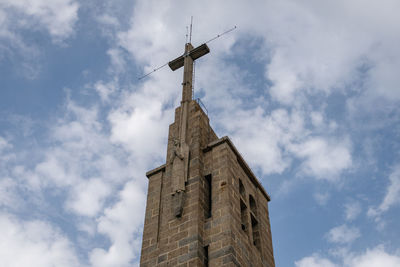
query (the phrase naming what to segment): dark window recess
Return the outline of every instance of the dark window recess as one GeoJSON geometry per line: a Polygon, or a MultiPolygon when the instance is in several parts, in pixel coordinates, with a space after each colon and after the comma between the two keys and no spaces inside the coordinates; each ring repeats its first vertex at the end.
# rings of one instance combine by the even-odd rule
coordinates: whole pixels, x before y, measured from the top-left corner
{"type": "Polygon", "coordinates": [[[239,191],[241,196],[245,198],[245,189],[241,180],[240,178],[239,181],[239,191]]]}
{"type": "Polygon", "coordinates": [[[251,212],[256,216],[257,216],[257,208],[255,200],[252,195],[249,195],[249,199],[250,207],[251,212]]]}
{"type": "Polygon", "coordinates": [[[209,253],[209,245],[208,245],[204,247],[204,266],[207,267],[209,266],[209,255],[208,257],[209,253]]]}
{"type": "Polygon", "coordinates": [[[241,222],[241,229],[246,232],[247,232],[248,228],[248,214],[247,205],[245,204],[246,194],[244,186],[240,178],[239,180],[239,186],[240,200],[240,204],[241,222]]]}
{"type": "Polygon", "coordinates": [[[241,226],[242,230],[247,231],[248,226],[247,228],[248,219],[247,214],[248,214],[247,210],[247,206],[246,205],[243,201],[244,200],[240,199],[240,204],[241,220],[241,226]]]}
{"type": "Polygon", "coordinates": [[[251,195],[249,195],[250,212],[252,229],[253,241],[254,246],[260,251],[261,251],[260,234],[260,228],[257,217],[257,207],[256,202],[253,196],[251,195]]]}
{"type": "Polygon", "coordinates": [[[205,176],[205,218],[210,218],[212,214],[212,178],[211,174],[205,176]]]}
{"type": "Polygon", "coordinates": [[[259,224],[256,218],[255,218],[252,213],[251,216],[252,229],[253,235],[253,243],[259,251],[261,250],[260,237],[259,224]]]}

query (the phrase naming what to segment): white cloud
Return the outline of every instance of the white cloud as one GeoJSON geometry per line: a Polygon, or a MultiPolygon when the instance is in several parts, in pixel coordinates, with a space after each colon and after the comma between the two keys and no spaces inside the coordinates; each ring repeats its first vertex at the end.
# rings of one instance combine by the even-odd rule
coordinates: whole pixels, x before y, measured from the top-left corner
{"type": "Polygon", "coordinates": [[[112,189],[110,185],[100,179],[93,178],[93,179],[83,181],[73,188],[69,198],[66,203],[67,207],[73,211],[78,214],[89,216],[94,216],[100,211],[103,206],[105,199],[112,191],[112,189]]]}
{"type": "Polygon", "coordinates": [[[392,173],[389,176],[390,183],[387,189],[386,194],[381,204],[376,208],[371,208],[367,211],[369,216],[378,217],[383,213],[387,211],[394,205],[398,204],[400,201],[400,165],[396,165],[393,169],[392,173]]]}
{"type": "MultiPolygon", "coordinates": [[[[15,159],[15,155],[13,152],[13,146],[11,143],[1,136],[0,137],[0,167],[8,163],[14,159],[15,159]]],[[[1,175],[1,170],[0,173],[1,175]]]]}
{"type": "Polygon", "coordinates": [[[119,201],[112,207],[106,209],[103,216],[98,220],[98,231],[108,236],[111,241],[110,247],[106,250],[99,248],[94,249],[90,254],[90,261],[94,267],[106,267],[116,266],[120,267],[127,266],[132,266],[132,261],[139,261],[138,257],[140,250],[143,219],[145,208],[145,190],[133,182],[128,182],[119,194],[119,201]]]}
{"type": "Polygon", "coordinates": [[[360,10],[358,1],[347,2],[339,1],[327,5],[313,1],[306,4],[296,4],[290,0],[285,3],[291,5],[292,9],[286,11],[283,15],[273,17],[274,21],[273,25],[283,25],[275,30],[270,30],[275,34],[270,37],[266,33],[266,38],[271,40],[276,47],[276,52],[272,55],[272,59],[266,74],[274,83],[271,92],[274,97],[284,103],[291,103],[305,92],[310,93],[322,92],[328,94],[337,90],[352,90],[361,88],[346,88],[354,78],[358,79],[357,68],[366,63],[374,67],[368,73],[371,83],[365,86],[368,91],[375,91],[379,93],[374,96],[383,95],[389,100],[394,97],[398,99],[400,95],[394,92],[394,80],[399,81],[393,69],[389,69],[391,64],[399,65],[400,61],[393,42],[399,36],[393,37],[393,32],[399,33],[398,20],[392,10],[398,8],[398,4],[390,0],[384,3],[370,2],[360,10]],[[384,13],[387,19],[381,19],[384,13]],[[285,35],[275,32],[282,31],[285,35]]]}
{"type": "Polygon", "coordinates": [[[3,149],[4,150],[11,147],[11,143],[10,145],[4,138],[0,136],[0,151],[1,153],[3,149]]]}
{"type": "Polygon", "coordinates": [[[13,146],[11,143],[1,136],[0,137],[0,207],[18,207],[20,203],[20,199],[17,195],[17,183],[9,175],[7,171],[9,166],[15,159],[15,154],[13,150],[13,146]]]}
{"type": "Polygon", "coordinates": [[[211,85],[206,85],[204,81],[200,81],[200,88],[205,85],[219,90],[207,90],[205,100],[213,109],[218,109],[212,121],[213,125],[226,130],[224,134],[228,133],[245,157],[252,165],[260,168],[264,174],[281,173],[291,167],[293,159],[299,159],[303,161],[300,174],[333,181],[339,177],[341,173],[349,169],[352,164],[352,143],[349,137],[338,136],[336,122],[325,119],[321,112],[313,112],[309,114],[300,108],[288,110],[280,108],[271,110],[266,101],[261,100],[263,104],[256,103],[249,107],[244,104],[243,98],[252,97],[240,75],[239,70],[225,66],[223,69],[232,74],[221,74],[225,77],[215,77],[212,73],[218,72],[217,65],[208,67],[202,75],[208,76],[207,82],[211,85]],[[308,128],[306,124],[308,120],[312,121],[314,129],[308,128]],[[314,135],[310,136],[312,131],[314,135]]]}
{"type": "Polygon", "coordinates": [[[20,201],[18,195],[16,191],[17,187],[17,183],[12,179],[8,177],[1,177],[0,180],[0,207],[17,207],[20,205],[20,201]]]}
{"type": "MultiPolygon", "coordinates": [[[[41,183],[43,187],[47,186],[50,183],[60,187],[74,184],[78,179],[77,175],[72,172],[75,170],[69,170],[68,165],[74,164],[69,160],[69,155],[59,148],[47,151],[48,156],[46,160],[40,163],[36,166],[35,173],[38,176],[42,178],[41,183]],[[63,163],[65,159],[66,164],[63,163]]],[[[32,182],[36,183],[36,179],[31,181],[34,181],[32,182]]],[[[31,178],[35,178],[34,174],[31,178]]]]}
{"type": "Polygon", "coordinates": [[[302,143],[290,146],[291,151],[300,158],[304,158],[304,162],[302,164],[302,170],[305,174],[314,176],[321,179],[331,180],[337,178],[341,172],[351,167],[352,159],[350,146],[348,141],[344,140],[344,141],[324,139],[319,137],[312,137],[302,143]]]}
{"type": "Polygon", "coordinates": [[[169,26],[178,22],[178,20],[174,21],[172,16],[169,15],[176,13],[171,10],[172,6],[169,2],[140,1],[136,3],[130,30],[118,33],[119,45],[131,53],[130,54],[139,62],[149,64],[160,64],[160,62],[171,60],[166,58],[166,52],[171,52],[171,47],[180,47],[179,44],[181,44],[175,34],[170,34],[168,30],[169,26]],[[152,14],[152,16],[148,16],[148,14],[152,14]],[[170,44],[176,44],[173,46],[170,44]]]}
{"type": "Polygon", "coordinates": [[[337,264],[327,259],[315,254],[311,256],[305,257],[300,260],[295,262],[297,267],[332,267],[336,266],[353,267],[390,267],[396,267],[400,266],[400,256],[396,254],[390,254],[383,249],[385,248],[381,245],[371,249],[366,250],[364,253],[359,253],[345,252],[340,258],[341,263],[337,264]]]}
{"type": "Polygon", "coordinates": [[[283,172],[290,165],[290,159],[286,157],[282,152],[281,146],[292,139],[293,135],[297,133],[302,127],[296,127],[302,124],[301,119],[294,114],[289,114],[284,110],[274,110],[270,116],[264,114],[264,111],[260,108],[246,111],[240,111],[236,113],[235,121],[241,122],[233,124],[227,119],[222,119],[223,122],[227,124],[228,130],[232,131],[233,139],[247,160],[260,167],[264,174],[277,173],[283,172]]]}
{"type": "Polygon", "coordinates": [[[314,197],[318,204],[322,206],[325,206],[327,203],[330,197],[330,194],[328,193],[324,193],[318,192],[314,194],[314,197]]]}
{"type": "Polygon", "coordinates": [[[58,0],[54,1],[50,0],[0,0],[0,8],[7,11],[5,14],[14,15],[16,16],[3,17],[2,21],[4,24],[7,19],[8,28],[15,27],[26,28],[36,30],[40,29],[35,29],[38,25],[45,28],[53,38],[56,41],[61,41],[70,36],[74,32],[73,27],[77,19],[77,13],[79,5],[73,0],[58,0]]]}
{"type": "MultiPolygon", "coordinates": [[[[115,81],[105,83],[102,81],[98,81],[93,86],[95,90],[99,95],[101,99],[102,102],[108,102],[111,95],[117,91],[117,82],[115,81]]],[[[118,64],[120,63],[116,63],[114,64],[118,64]]]]}
{"type": "MultiPolygon", "coordinates": [[[[398,3],[388,1],[378,6],[362,3],[363,9],[359,9],[360,2],[336,1],[327,8],[316,1],[301,4],[294,1],[267,2],[263,1],[237,2],[226,7],[226,2],[183,2],[179,9],[170,1],[137,1],[129,29],[116,33],[115,45],[108,50],[116,75],[124,70],[129,59],[124,57],[127,50],[137,64],[145,65],[145,73],[183,53],[185,27],[178,13],[189,14],[196,9],[194,43],[197,44],[238,23],[239,29],[211,44],[212,53],[201,59],[196,78],[196,89],[204,92],[208,108],[221,109],[221,113],[211,120],[212,124],[232,135],[235,143],[251,164],[261,169],[263,174],[281,173],[290,168],[296,159],[301,159],[301,174],[333,181],[352,166],[352,141],[336,132],[338,125],[335,121],[328,121],[323,109],[310,113],[309,106],[320,104],[309,102],[305,96],[328,95],[338,92],[365,90],[364,96],[373,99],[378,96],[396,99],[398,79],[396,71],[398,66],[396,25],[400,24],[392,13],[398,3]],[[246,59],[253,57],[269,58],[261,63],[265,69],[265,77],[274,82],[271,88],[264,82],[265,92],[250,92],[246,79],[252,74],[234,66],[228,67],[222,58],[232,55],[234,41],[243,37],[247,39],[256,38],[260,46],[254,53],[246,50],[246,59]],[[368,81],[362,89],[350,86],[354,80],[359,78],[359,69],[364,63],[371,67],[366,74],[368,81]],[[282,103],[291,105],[282,109],[265,100],[269,95],[282,103]],[[305,124],[309,119],[319,135],[311,135],[311,130],[305,124]],[[383,16],[372,10],[383,10],[387,16],[383,16]]],[[[34,169],[22,168],[15,172],[28,180],[34,190],[50,187],[65,190],[67,197],[65,208],[76,215],[90,217],[89,223],[80,225],[82,230],[93,233],[93,221],[98,220],[98,232],[110,238],[110,247],[93,249],[90,254],[90,262],[96,266],[123,266],[135,261],[140,249],[140,236],[144,213],[144,172],[156,162],[161,162],[164,158],[168,125],[173,119],[172,105],[178,104],[180,88],[181,72],[175,73],[163,69],[141,83],[121,93],[122,100],[114,103],[106,124],[99,117],[97,108],[83,108],[69,102],[67,106],[67,115],[56,124],[50,137],[51,147],[45,150],[45,157],[34,169]],[[107,197],[113,199],[118,187],[124,187],[115,203],[108,206],[107,197]]],[[[0,0],[0,4],[23,14],[24,19],[18,27],[28,27],[26,18],[32,18],[40,29],[45,29],[55,41],[61,41],[73,35],[73,26],[77,19],[77,5],[75,1],[30,1],[27,11],[23,5],[27,0],[13,2],[0,0]]],[[[117,80],[93,83],[103,102],[108,104],[119,85],[117,80]]],[[[0,22],[2,35],[24,47],[23,39],[9,29],[9,16],[0,9],[0,22]]],[[[297,266],[335,266],[331,261],[315,256],[298,261],[297,266]]],[[[358,233],[356,229],[344,225],[332,229],[330,233],[332,242],[341,242],[346,231],[358,233]]],[[[103,23],[118,28],[118,19],[105,15],[98,19],[103,23]]],[[[395,189],[377,210],[394,205],[395,189]]],[[[350,221],[357,212],[349,208],[346,217],[350,221]]],[[[6,179],[7,188],[14,187],[6,179]]]]}
{"type": "Polygon", "coordinates": [[[113,27],[119,26],[119,22],[118,19],[110,14],[103,14],[99,16],[98,15],[97,19],[99,23],[104,24],[110,26],[115,26],[113,27]]]}
{"type": "Polygon", "coordinates": [[[345,217],[347,221],[352,221],[358,217],[358,216],[361,212],[362,208],[361,209],[361,205],[359,202],[355,202],[353,201],[345,204],[345,217]]]}
{"type": "Polygon", "coordinates": [[[356,227],[350,227],[344,224],[345,225],[338,226],[331,229],[326,235],[328,241],[334,243],[346,244],[352,242],[361,236],[359,229],[356,227]]]}
{"type": "Polygon", "coordinates": [[[2,266],[12,267],[35,266],[45,267],[58,266],[63,266],[67,267],[74,266],[85,266],[80,263],[75,251],[70,241],[50,224],[45,222],[36,220],[32,221],[21,221],[9,215],[2,213],[0,216],[0,227],[2,230],[0,237],[0,256],[2,266]]]}
{"type": "Polygon", "coordinates": [[[125,55],[120,49],[112,48],[107,51],[107,53],[111,59],[111,65],[109,68],[109,72],[119,73],[120,72],[124,72],[126,67],[126,64],[125,55]]]}
{"type": "Polygon", "coordinates": [[[317,255],[311,255],[313,256],[306,257],[300,260],[295,262],[296,267],[333,267],[338,266],[329,260],[321,257],[317,255]]]}
{"type": "Polygon", "coordinates": [[[18,76],[22,76],[29,79],[35,79],[41,71],[42,67],[39,59],[43,51],[36,41],[31,41],[38,37],[28,39],[24,31],[40,35],[44,32],[49,35],[53,43],[64,45],[64,41],[75,33],[74,27],[78,18],[78,10],[79,6],[76,0],[0,0],[0,62],[4,59],[9,59],[6,64],[8,68],[15,68],[15,72],[18,76]]]}
{"type": "MultiPolygon", "coordinates": [[[[13,178],[1,177],[0,182],[2,194],[0,197],[1,205],[18,209],[17,204],[23,207],[38,205],[36,208],[50,217],[63,218],[66,212],[72,214],[69,223],[73,222],[76,229],[87,233],[93,238],[97,235],[103,235],[109,239],[111,246],[104,248],[91,244],[84,245],[90,251],[85,251],[90,259],[93,266],[129,266],[133,263],[138,263],[140,250],[142,227],[144,218],[146,183],[145,172],[150,168],[156,167],[151,159],[158,158],[152,153],[156,150],[164,157],[164,152],[147,145],[123,147],[114,143],[111,137],[112,129],[105,131],[106,124],[100,121],[97,107],[85,108],[68,99],[65,106],[65,115],[55,123],[50,126],[47,142],[48,146],[42,148],[43,158],[31,166],[16,165],[9,174],[13,178]],[[51,197],[58,197],[61,207],[57,204],[47,203],[47,196],[43,193],[51,189],[51,197]],[[20,203],[15,200],[20,199],[18,189],[27,192],[26,199],[22,199],[20,203]],[[141,160],[136,160],[135,155],[142,156],[141,160]]],[[[1,139],[1,146],[4,151],[11,147],[5,140],[1,139]]],[[[152,139],[143,132],[142,143],[145,138],[151,143],[152,139]]],[[[70,266],[80,266],[79,264],[65,263],[70,266]]],[[[121,125],[119,130],[124,131],[125,127],[121,125]]]]}
{"type": "Polygon", "coordinates": [[[316,128],[320,127],[324,125],[324,117],[322,113],[320,112],[313,111],[310,115],[313,126],[316,128]]]}
{"type": "Polygon", "coordinates": [[[345,262],[346,266],[357,267],[375,267],[379,266],[390,267],[396,267],[400,266],[400,255],[390,254],[385,251],[383,246],[378,246],[371,250],[367,250],[364,254],[362,254],[346,257],[345,262]]]}
{"type": "Polygon", "coordinates": [[[165,103],[171,96],[165,97],[164,89],[160,90],[161,87],[156,79],[153,83],[147,84],[142,88],[130,94],[122,96],[123,101],[121,101],[119,107],[111,111],[108,116],[111,126],[111,141],[121,145],[135,156],[137,164],[142,165],[144,169],[150,167],[151,160],[158,160],[163,157],[165,153],[162,148],[166,146],[168,131],[168,124],[172,122],[172,109],[165,109],[165,103]]]}
{"type": "MultiPolygon", "coordinates": [[[[277,83],[287,83],[292,76],[293,84],[287,85],[289,91],[297,89],[305,84],[310,88],[305,91],[312,94],[322,91],[329,95],[332,91],[332,87],[342,86],[346,77],[352,77],[352,71],[357,65],[357,57],[349,57],[356,49],[348,46],[347,38],[353,35],[348,32],[337,35],[325,31],[318,23],[322,20],[326,24],[333,23],[334,18],[321,17],[311,6],[302,6],[287,0],[283,4],[257,2],[257,10],[251,9],[252,5],[246,5],[237,3],[228,10],[224,10],[224,16],[239,19],[239,29],[213,43],[211,47],[213,54],[204,57],[197,73],[196,87],[204,90],[207,106],[222,112],[213,120],[213,125],[221,126],[228,131],[241,151],[252,165],[260,168],[264,174],[281,173],[291,166],[293,158],[303,159],[302,174],[316,177],[320,179],[335,180],[344,171],[349,169],[352,163],[351,148],[351,140],[342,136],[332,137],[325,136],[326,132],[333,133],[337,127],[336,121],[326,121],[323,113],[315,112],[311,114],[311,119],[315,127],[325,131],[321,136],[309,137],[309,130],[303,125],[308,116],[302,109],[290,111],[277,109],[269,112],[264,100],[252,107],[245,106],[244,98],[253,96],[244,80],[246,73],[233,66],[227,66],[221,58],[230,53],[235,39],[245,32],[255,36],[261,36],[266,42],[261,44],[259,55],[272,44],[272,61],[267,65],[266,73],[290,72],[280,77],[276,76],[273,80],[277,83]],[[309,38],[317,38],[316,49],[307,46],[310,40],[304,37],[304,28],[309,38]],[[240,14],[244,12],[252,13],[253,20],[245,20],[240,14]],[[289,26],[299,30],[290,31],[291,39],[286,36],[289,26]],[[278,30],[269,26],[268,20],[273,25],[283,25],[278,30]],[[299,43],[293,42],[293,38],[299,42],[304,50],[299,51],[299,43]],[[333,43],[338,45],[336,50],[331,51],[333,43]],[[257,11],[270,14],[257,16],[257,11]],[[240,125],[228,123],[232,121],[239,121],[240,125]],[[266,21],[260,24],[259,17],[266,21]],[[294,23],[304,19],[305,23],[294,23]]],[[[172,15],[175,11],[172,5],[164,3],[156,8],[151,0],[136,6],[130,29],[118,34],[117,46],[127,51],[139,62],[147,66],[144,72],[151,70],[148,66],[155,67],[182,53],[172,50],[180,47],[179,31],[166,31],[166,29],[178,29],[182,22],[172,15]],[[151,12],[153,14],[150,21],[146,15],[151,12]]],[[[161,106],[167,100],[162,100],[158,107],[151,106],[142,111],[139,106],[124,112],[118,111],[113,113],[110,118],[114,126],[113,140],[135,147],[140,146],[137,142],[143,134],[138,131],[142,128],[148,134],[154,135],[150,128],[158,129],[152,122],[160,120],[161,106]],[[128,131],[117,130],[120,125],[131,125],[128,131]],[[146,127],[134,127],[133,125],[143,125],[142,120],[151,121],[146,127]]],[[[233,25],[233,21],[216,22],[211,13],[201,11],[205,6],[193,3],[181,6],[180,10],[191,10],[197,8],[202,17],[196,19],[196,40],[206,39],[206,33],[216,31],[206,26],[214,23],[224,29],[233,25]],[[201,21],[208,21],[207,25],[201,21]]],[[[212,10],[217,10],[224,7],[221,3],[211,2],[212,10]]],[[[148,90],[155,85],[151,79],[141,86],[148,90]]],[[[131,102],[136,101],[135,105],[144,93],[132,94],[131,102]]],[[[295,97],[295,92],[288,92],[289,98],[295,97]]],[[[148,93],[144,103],[151,99],[148,93]]],[[[171,82],[166,79],[163,87],[171,82]]],[[[162,75],[159,70],[156,79],[162,75]]],[[[331,26],[328,31],[336,31],[331,26]]],[[[276,90],[285,93],[283,89],[276,90]]]]}
{"type": "MultiPolygon", "coordinates": [[[[293,159],[299,159],[303,161],[300,174],[333,181],[344,171],[349,169],[352,164],[351,146],[352,142],[348,137],[338,136],[336,123],[325,119],[321,112],[312,112],[310,115],[301,108],[288,110],[280,108],[271,110],[266,101],[261,101],[264,105],[256,103],[251,107],[245,106],[243,99],[251,95],[240,76],[239,71],[228,67],[222,68],[231,72],[235,79],[226,74],[222,74],[227,77],[221,78],[219,82],[213,82],[214,73],[218,71],[216,66],[210,68],[206,73],[208,83],[214,84],[210,88],[218,88],[218,90],[208,90],[205,99],[212,107],[218,109],[216,117],[212,118],[212,123],[218,127],[226,130],[245,157],[252,165],[260,168],[264,174],[280,173],[292,167],[293,159]],[[314,129],[308,128],[306,124],[309,119],[313,122],[314,129]],[[312,137],[311,132],[315,133],[312,137]]],[[[202,87],[205,81],[200,81],[202,87]]]]}
{"type": "Polygon", "coordinates": [[[51,188],[54,194],[60,196],[65,195],[65,201],[64,206],[65,210],[79,216],[85,216],[94,218],[103,210],[105,202],[108,198],[112,199],[115,191],[129,180],[141,179],[145,183],[145,174],[146,169],[137,164],[126,149],[114,144],[110,139],[110,133],[104,130],[105,125],[100,120],[97,107],[85,108],[78,105],[71,100],[67,100],[65,110],[65,116],[51,126],[47,135],[48,145],[40,150],[41,158],[31,163],[32,167],[24,166],[27,155],[20,153],[18,160],[10,173],[6,173],[13,180],[1,179],[2,184],[7,185],[7,193],[2,198],[3,202],[9,202],[17,198],[18,189],[28,192],[28,196],[34,197],[51,188]],[[136,174],[135,170],[141,172],[136,174]]]}

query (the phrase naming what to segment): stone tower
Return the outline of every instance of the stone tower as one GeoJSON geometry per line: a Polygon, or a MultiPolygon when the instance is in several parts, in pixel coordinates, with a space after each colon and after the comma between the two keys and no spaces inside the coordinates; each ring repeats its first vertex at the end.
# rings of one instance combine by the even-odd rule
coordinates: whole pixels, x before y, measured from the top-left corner
{"type": "Polygon", "coordinates": [[[209,118],[197,101],[192,100],[192,87],[193,61],[209,52],[207,44],[194,48],[187,42],[184,54],[168,64],[173,71],[184,66],[182,98],[181,105],[175,111],[175,121],[169,126],[168,144],[165,164],[146,173],[149,181],[141,254],[141,266],[266,266],[271,267],[275,266],[273,252],[268,208],[269,196],[228,137],[218,138],[209,124],[209,118]]]}

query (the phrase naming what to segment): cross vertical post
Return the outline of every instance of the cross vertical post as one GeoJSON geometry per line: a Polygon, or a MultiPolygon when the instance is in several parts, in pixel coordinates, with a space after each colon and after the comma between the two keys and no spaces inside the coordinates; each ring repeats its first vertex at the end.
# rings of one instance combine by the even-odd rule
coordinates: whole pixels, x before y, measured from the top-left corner
{"type": "Polygon", "coordinates": [[[194,49],[190,42],[185,44],[185,51],[183,55],[169,62],[168,64],[173,71],[183,66],[184,68],[183,74],[182,91],[181,109],[179,129],[179,135],[174,145],[174,150],[171,163],[172,169],[172,187],[173,205],[174,213],[176,217],[181,217],[182,213],[185,191],[185,182],[187,181],[189,173],[189,161],[190,149],[187,140],[188,116],[189,103],[192,101],[193,64],[196,59],[206,54],[210,51],[206,43],[195,48],[194,49]]]}
{"type": "Polygon", "coordinates": [[[193,62],[197,59],[210,52],[209,48],[205,43],[195,48],[194,49],[191,43],[185,43],[185,51],[183,55],[169,62],[168,64],[173,71],[178,69],[183,66],[184,68],[182,87],[182,99],[181,103],[182,109],[179,137],[181,144],[186,143],[187,114],[187,105],[193,98],[192,94],[193,66],[193,62]]]}
{"type": "Polygon", "coordinates": [[[192,100],[192,86],[193,68],[193,64],[194,60],[189,56],[191,50],[193,50],[193,46],[189,43],[188,42],[185,46],[184,68],[183,78],[183,81],[182,86],[183,84],[182,93],[182,102],[187,102],[192,100]]]}
{"type": "Polygon", "coordinates": [[[192,101],[192,95],[191,91],[192,87],[193,65],[193,62],[197,59],[210,52],[210,50],[206,44],[203,44],[195,48],[194,49],[191,43],[185,43],[185,51],[183,55],[169,62],[168,64],[173,71],[177,70],[183,66],[184,68],[183,82],[182,83],[183,87],[182,98],[182,102],[187,101],[192,101]]]}

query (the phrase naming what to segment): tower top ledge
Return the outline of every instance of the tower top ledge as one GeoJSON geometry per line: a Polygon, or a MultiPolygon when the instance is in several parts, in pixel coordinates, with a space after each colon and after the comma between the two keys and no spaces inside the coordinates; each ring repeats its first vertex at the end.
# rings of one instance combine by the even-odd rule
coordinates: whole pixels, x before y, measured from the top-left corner
{"type": "MultiPolygon", "coordinates": [[[[242,156],[228,136],[223,137],[210,143],[204,148],[203,147],[203,152],[207,152],[214,148],[215,147],[224,143],[228,144],[228,145],[236,155],[238,162],[255,186],[260,190],[262,194],[266,197],[267,201],[270,201],[271,199],[269,195],[259,181],[251,169],[245,161],[242,156]]],[[[161,171],[165,171],[166,165],[166,164],[161,165],[161,166],[147,172],[146,175],[149,178],[155,174],[161,171]]]]}

